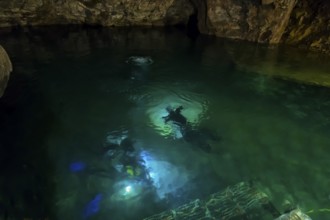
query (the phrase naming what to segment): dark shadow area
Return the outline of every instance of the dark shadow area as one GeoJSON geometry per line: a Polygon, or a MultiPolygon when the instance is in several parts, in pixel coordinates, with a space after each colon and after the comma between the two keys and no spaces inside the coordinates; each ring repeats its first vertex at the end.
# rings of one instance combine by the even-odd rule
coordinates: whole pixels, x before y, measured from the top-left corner
{"type": "Polygon", "coordinates": [[[192,39],[196,39],[199,35],[200,33],[198,27],[198,17],[197,10],[195,13],[190,16],[187,24],[187,33],[188,37],[192,39]]]}
{"type": "MultiPolygon", "coordinates": [[[[6,91],[4,95],[0,100],[0,171],[1,175],[0,180],[0,219],[55,219],[52,212],[54,191],[53,168],[48,155],[46,139],[54,122],[54,116],[48,107],[47,102],[39,90],[38,82],[32,78],[19,72],[15,71],[12,75],[6,91]]],[[[13,63],[15,66],[15,59],[13,63]]]]}

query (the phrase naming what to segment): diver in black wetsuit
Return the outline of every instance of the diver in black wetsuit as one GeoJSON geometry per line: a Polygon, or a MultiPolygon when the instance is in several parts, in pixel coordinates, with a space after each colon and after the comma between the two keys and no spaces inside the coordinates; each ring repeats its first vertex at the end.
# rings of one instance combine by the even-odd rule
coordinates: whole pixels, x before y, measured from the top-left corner
{"type": "Polygon", "coordinates": [[[166,109],[168,113],[168,115],[162,118],[166,119],[165,120],[165,123],[169,122],[167,121],[172,121],[178,125],[181,126],[186,126],[187,124],[187,120],[181,113],[182,109],[183,111],[183,106],[181,106],[177,107],[174,111],[169,105],[166,109]]]}
{"type": "Polygon", "coordinates": [[[208,144],[208,140],[218,141],[219,139],[216,135],[212,134],[213,133],[206,129],[196,129],[191,126],[187,120],[181,113],[182,109],[183,111],[183,106],[180,106],[173,110],[170,106],[166,108],[168,115],[162,118],[165,119],[165,123],[172,121],[172,122],[180,127],[180,131],[184,139],[185,140],[190,143],[199,147],[203,150],[207,152],[211,152],[211,147],[209,143],[208,144]]]}

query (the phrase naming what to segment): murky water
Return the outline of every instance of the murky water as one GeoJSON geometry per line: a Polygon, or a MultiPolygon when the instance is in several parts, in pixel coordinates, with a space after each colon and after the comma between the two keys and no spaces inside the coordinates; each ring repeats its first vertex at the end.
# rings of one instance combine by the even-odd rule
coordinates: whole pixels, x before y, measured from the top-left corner
{"type": "MultiPolygon", "coordinates": [[[[17,219],[29,218],[34,219],[141,219],[199,198],[204,198],[231,185],[244,181],[255,181],[261,184],[275,206],[283,213],[286,200],[298,206],[314,219],[326,219],[330,217],[330,162],[329,139],[330,123],[330,89],[291,82],[267,75],[254,73],[256,60],[251,69],[236,60],[237,52],[253,45],[248,43],[228,42],[218,39],[203,37],[192,40],[179,30],[115,29],[83,29],[72,27],[26,30],[2,31],[1,44],[8,50],[15,68],[5,95],[0,101],[0,120],[1,172],[0,213],[4,216],[13,216],[17,219]],[[169,106],[174,110],[180,106],[184,107],[180,112],[188,122],[189,136],[182,131],[182,125],[163,119],[170,113],[166,110],[169,106]],[[122,150],[127,146],[135,149],[122,150]]],[[[299,68],[303,65],[315,66],[316,58],[309,58],[294,64],[299,68]]],[[[287,61],[278,53],[275,62],[283,67],[287,61]]],[[[287,58],[291,50],[282,48],[283,56],[287,58]]],[[[265,52],[273,50],[260,48],[265,52]]],[[[293,55],[304,51],[294,51],[293,55]]]]}

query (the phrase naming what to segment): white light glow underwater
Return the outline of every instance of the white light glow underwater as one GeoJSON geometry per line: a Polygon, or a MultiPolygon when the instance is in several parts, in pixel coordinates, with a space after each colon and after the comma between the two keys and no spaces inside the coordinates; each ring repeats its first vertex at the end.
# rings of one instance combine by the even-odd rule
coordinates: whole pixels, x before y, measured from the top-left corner
{"type": "Polygon", "coordinates": [[[127,193],[131,192],[132,188],[131,186],[126,186],[125,189],[126,193],[127,193]]]}
{"type": "Polygon", "coordinates": [[[131,180],[124,180],[116,183],[114,186],[115,193],[111,196],[111,199],[114,201],[123,201],[132,199],[137,197],[142,194],[145,189],[146,186],[142,182],[131,180]]]}
{"type": "Polygon", "coordinates": [[[145,161],[145,165],[149,173],[150,178],[152,179],[153,185],[155,187],[158,197],[161,199],[165,198],[169,194],[173,193],[177,190],[184,186],[189,180],[189,176],[188,171],[183,168],[177,167],[167,161],[157,160],[149,153],[145,151],[141,151],[141,157],[145,161]]]}

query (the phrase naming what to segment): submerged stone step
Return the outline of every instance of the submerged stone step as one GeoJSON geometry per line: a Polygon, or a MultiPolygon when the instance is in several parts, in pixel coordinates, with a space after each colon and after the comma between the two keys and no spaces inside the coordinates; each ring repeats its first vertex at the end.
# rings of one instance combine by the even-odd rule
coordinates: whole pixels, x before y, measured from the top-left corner
{"type": "Polygon", "coordinates": [[[158,220],[162,219],[171,220],[195,220],[206,219],[229,220],[254,219],[260,219],[267,220],[265,219],[288,220],[311,220],[310,217],[303,213],[298,208],[282,215],[281,214],[272,203],[267,194],[262,191],[254,184],[246,182],[241,182],[239,183],[228,187],[224,190],[213,194],[203,200],[197,199],[174,209],[165,211],[161,213],[146,218],[143,220],[158,220]]]}
{"type": "Polygon", "coordinates": [[[166,211],[147,218],[144,220],[175,219],[187,219],[191,220],[198,219],[240,219],[244,216],[250,216],[259,214],[263,216],[272,216],[271,212],[265,211],[265,207],[268,207],[270,203],[269,197],[267,195],[250,184],[245,182],[242,182],[235,185],[227,187],[225,190],[212,194],[205,200],[196,199],[196,200],[178,207],[175,209],[166,211]]]}

